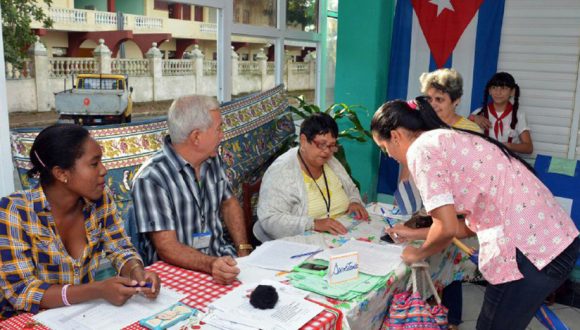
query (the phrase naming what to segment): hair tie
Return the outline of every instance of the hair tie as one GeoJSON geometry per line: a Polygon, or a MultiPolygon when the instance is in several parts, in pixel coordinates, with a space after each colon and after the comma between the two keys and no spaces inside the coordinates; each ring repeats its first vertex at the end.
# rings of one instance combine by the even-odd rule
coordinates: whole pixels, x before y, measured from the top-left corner
{"type": "Polygon", "coordinates": [[[415,100],[409,100],[408,99],[407,104],[412,110],[417,110],[417,104],[415,100]]]}
{"type": "Polygon", "coordinates": [[[33,152],[37,159],[40,163],[42,166],[43,167],[46,169],[46,166],[37,153],[35,149],[33,152]]]}

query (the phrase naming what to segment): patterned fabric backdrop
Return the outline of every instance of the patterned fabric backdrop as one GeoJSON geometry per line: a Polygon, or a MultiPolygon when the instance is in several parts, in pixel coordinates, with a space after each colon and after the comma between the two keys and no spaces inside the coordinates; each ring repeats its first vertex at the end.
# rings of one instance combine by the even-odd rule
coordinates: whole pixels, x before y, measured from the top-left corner
{"type": "MultiPolygon", "coordinates": [[[[241,198],[241,185],[262,176],[270,161],[283,151],[286,145],[294,139],[294,127],[290,113],[286,111],[288,105],[283,84],[274,89],[242,98],[223,105],[222,110],[225,138],[221,145],[221,154],[228,167],[227,173],[231,181],[237,196],[241,198]]],[[[160,149],[167,131],[166,116],[150,120],[128,124],[86,127],[103,148],[103,162],[108,171],[106,182],[114,195],[121,216],[125,219],[125,215],[131,205],[130,185],[134,176],[143,162],[160,149]]],[[[23,188],[27,189],[36,184],[38,180],[28,178],[26,174],[31,167],[29,152],[35,138],[42,128],[11,130],[11,143],[13,157],[23,188]]]]}

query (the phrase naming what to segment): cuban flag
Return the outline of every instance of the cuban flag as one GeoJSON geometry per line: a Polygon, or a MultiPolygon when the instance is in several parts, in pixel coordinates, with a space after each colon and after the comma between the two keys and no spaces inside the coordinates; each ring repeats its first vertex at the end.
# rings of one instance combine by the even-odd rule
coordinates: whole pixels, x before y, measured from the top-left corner
{"type": "MultiPolygon", "coordinates": [[[[387,100],[398,99],[411,99],[421,94],[419,76],[424,72],[429,72],[444,67],[456,69],[463,77],[463,94],[457,113],[463,116],[468,116],[470,112],[480,107],[483,100],[483,90],[487,82],[496,71],[498,58],[505,0],[398,0],[394,19],[387,94],[387,100]]],[[[382,155],[378,183],[378,193],[393,194],[397,188],[398,166],[394,161],[382,155]]]]}

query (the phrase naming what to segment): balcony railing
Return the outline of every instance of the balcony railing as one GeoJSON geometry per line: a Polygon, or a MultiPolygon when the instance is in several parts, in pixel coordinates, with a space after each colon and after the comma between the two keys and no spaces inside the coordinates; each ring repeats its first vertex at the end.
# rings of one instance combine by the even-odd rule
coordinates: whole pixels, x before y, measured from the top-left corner
{"type": "MultiPolygon", "coordinates": [[[[97,11],[94,15],[95,15],[95,24],[100,25],[110,25],[117,26],[118,20],[118,16],[116,13],[104,12],[97,11]]],[[[126,26],[128,23],[128,17],[124,15],[124,25],[126,26]]]]}
{"type": "Polygon", "coordinates": [[[214,23],[201,23],[200,26],[200,31],[206,33],[216,33],[217,29],[217,25],[214,23]]]}
{"type": "Polygon", "coordinates": [[[162,29],[163,27],[163,19],[161,18],[149,17],[143,16],[139,16],[133,15],[135,27],[138,29],[162,29]]]}
{"type": "Polygon", "coordinates": [[[49,15],[52,20],[56,23],[73,23],[82,24],[87,23],[87,11],[74,9],[62,8],[51,7],[49,10],[49,15]]]}

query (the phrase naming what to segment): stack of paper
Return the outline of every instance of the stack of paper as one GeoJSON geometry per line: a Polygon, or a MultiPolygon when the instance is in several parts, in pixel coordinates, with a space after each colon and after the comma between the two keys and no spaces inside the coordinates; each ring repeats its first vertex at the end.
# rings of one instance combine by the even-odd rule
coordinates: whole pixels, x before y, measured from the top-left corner
{"type": "Polygon", "coordinates": [[[324,307],[304,299],[307,293],[287,285],[272,281],[262,281],[259,284],[272,286],[276,289],[279,298],[274,308],[272,309],[261,310],[253,307],[249,301],[249,296],[258,284],[245,284],[241,285],[212,303],[208,307],[208,312],[203,321],[208,325],[218,329],[231,330],[244,330],[255,329],[272,330],[295,329],[299,328],[322,311],[324,307]]]}
{"type": "Polygon", "coordinates": [[[75,330],[81,329],[96,330],[119,329],[162,311],[186,296],[167,288],[162,287],[157,298],[153,300],[140,295],[135,295],[122,306],[115,306],[102,299],[92,301],[78,304],[71,306],[51,309],[44,311],[33,317],[34,320],[52,329],[75,330]]]}
{"type": "Polygon", "coordinates": [[[258,267],[274,270],[283,271],[290,271],[296,266],[310,257],[313,253],[321,250],[318,246],[294,242],[279,240],[264,242],[244,260],[244,263],[258,267]]]}
{"type": "Polygon", "coordinates": [[[295,273],[297,272],[287,275],[294,287],[309,291],[328,297],[346,301],[353,300],[364,295],[372,290],[384,287],[388,277],[371,276],[361,273],[359,273],[358,279],[331,285],[328,284],[326,277],[304,273],[295,273]]]}
{"type": "Polygon", "coordinates": [[[402,246],[390,244],[388,245],[382,245],[355,240],[350,240],[338,248],[328,249],[321,253],[316,255],[316,259],[330,260],[330,256],[353,252],[358,252],[359,256],[359,271],[368,275],[385,276],[392,271],[399,267],[402,261],[401,256],[403,248],[402,246]]]}

